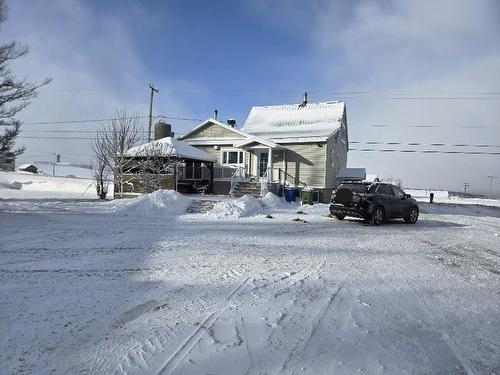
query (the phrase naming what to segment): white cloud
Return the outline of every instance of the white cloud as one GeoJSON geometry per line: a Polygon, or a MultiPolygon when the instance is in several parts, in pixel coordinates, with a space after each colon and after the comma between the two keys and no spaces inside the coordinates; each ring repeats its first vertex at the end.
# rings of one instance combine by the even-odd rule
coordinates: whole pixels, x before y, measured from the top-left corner
{"type": "MultiPolygon", "coordinates": [[[[491,1],[405,1],[355,2],[348,18],[339,18],[334,3],[318,12],[316,26],[310,35],[316,47],[318,67],[323,71],[329,85],[337,90],[365,90],[375,94],[361,98],[347,98],[351,140],[435,143],[486,143],[500,144],[500,100],[488,96],[485,100],[413,99],[387,100],[391,93],[408,93],[412,97],[474,97],[485,98],[484,92],[500,92],[500,5],[491,1]],[[390,128],[366,128],[360,126],[375,123],[391,124],[390,128]],[[408,128],[407,125],[438,125],[443,127],[427,129],[408,128]],[[492,127],[485,129],[463,129],[470,125],[492,127]]],[[[468,181],[474,189],[485,191],[488,187],[487,174],[500,174],[500,156],[447,156],[441,155],[365,153],[351,152],[349,158],[351,165],[367,167],[370,171],[386,175],[398,175],[408,185],[460,189],[463,182],[468,181]]],[[[478,150],[498,152],[499,148],[478,150]]]]}
{"type": "MultiPolygon", "coordinates": [[[[149,72],[146,64],[138,53],[138,47],[132,44],[133,38],[128,28],[132,21],[136,25],[150,20],[139,4],[123,2],[123,7],[110,12],[100,13],[90,9],[90,4],[74,0],[56,0],[50,1],[10,1],[7,21],[2,26],[3,40],[14,40],[29,47],[31,52],[12,67],[17,75],[36,82],[50,76],[54,82],[40,90],[39,95],[19,116],[23,121],[45,121],[110,117],[116,108],[126,107],[131,111],[147,115],[149,108],[149,95],[147,84],[152,82],[161,89],[155,100],[155,113],[171,113],[176,114],[189,113],[187,107],[169,91],[167,82],[160,81],[149,72]]],[[[88,141],[72,141],[29,139],[23,139],[18,142],[27,146],[26,159],[46,159],[50,157],[49,152],[61,153],[64,160],[89,160],[88,141]]],[[[62,129],[61,125],[39,127],[24,125],[24,136],[93,136],[88,133],[80,134],[28,133],[35,130],[62,129]]],[[[99,124],[64,125],[65,130],[97,129],[99,124]]]]}

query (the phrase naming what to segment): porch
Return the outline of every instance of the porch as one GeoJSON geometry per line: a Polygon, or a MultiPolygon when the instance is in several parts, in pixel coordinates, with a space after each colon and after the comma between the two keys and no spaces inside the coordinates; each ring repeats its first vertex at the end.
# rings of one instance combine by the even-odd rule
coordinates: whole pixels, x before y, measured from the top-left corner
{"type": "MultiPolygon", "coordinates": [[[[227,146],[213,147],[219,151],[219,163],[213,166],[214,194],[237,195],[249,194],[257,196],[264,195],[267,190],[279,195],[283,186],[304,187],[308,185],[298,179],[299,170],[294,171],[296,176],[286,172],[287,162],[287,152],[286,148],[269,140],[252,137],[227,146]]],[[[201,163],[192,163],[179,166],[178,173],[179,183],[188,186],[206,183],[211,172],[201,163]]],[[[185,190],[186,192],[196,192],[192,190],[185,190]]]]}

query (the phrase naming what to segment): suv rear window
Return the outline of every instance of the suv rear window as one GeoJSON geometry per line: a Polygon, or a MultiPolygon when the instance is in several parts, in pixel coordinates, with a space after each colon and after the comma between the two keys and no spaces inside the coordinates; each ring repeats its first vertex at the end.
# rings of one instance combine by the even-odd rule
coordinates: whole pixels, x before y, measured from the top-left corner
{"type": "Polygon", "coordinates": [[[383,185],[379,185],[377,189],[377,193],[383,195],[393,196],[394,194],[392,189],[391,186],[381,184],[383,185]]]}
{"type": "Polygon", "coordinates": [[[366,193],[367,191],[367,186],[363,184],[341,184],[337,189],[345,188],[349,189],[354,192],[359,193],[366,193]]]}

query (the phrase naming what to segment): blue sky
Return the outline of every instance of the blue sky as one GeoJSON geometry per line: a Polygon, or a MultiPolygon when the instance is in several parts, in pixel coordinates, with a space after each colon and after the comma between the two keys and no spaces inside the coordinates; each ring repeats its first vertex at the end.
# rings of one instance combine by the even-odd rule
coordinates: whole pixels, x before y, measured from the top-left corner
{"type": "MultiPolygon", "coordinates": [[[[205,118],[217,107],[221,119],[235,118],[241,126],[252,105],[298,103],[304,90],[310,91],[310,101],[342,99],[347,102],[350,139],[363,142],[372,141],[437,143],[500,144],[500,3],[494,0],[338,1],[148,1],[10,0],[9,18],[1,27],[2,40],[17,40],[29,46],[31,53],[14,67],[17,73],[34,81],[52,76],[53,81],[21,115],[21,119],[28,122],[103,118],[111,116],[118,106],[146,115],[148,108],[148,84],[153,83],[161,90],[155,100],[155,113],[170,116],[205,118]],[[418,128],[414,125],[431,125],[435,128],[418,128]],[[368,126],[374,124],[387,124],[384,128],[368,126]]],[[[369,172],[400,177],[407,186],[461,189],[462,182],[470,182],[473,190],[489,189],[487,174],[500,175],[499,156],[400,154],[350,151],[349,166],[367,168],[369,172]]],[[[43,159],[51,152],[62,153],[63,160],[84,161],[91,157],[87,140],[60,140],[24,138],[19,140],[28,147],[24,161],[43,159]]],[[[95,130],[100,124],[24,125],[24,136],[57,135],[40,130],[95,130]]],[[[180,134],[197,124],[193,122],[171,120],[176,132],[180,134]]]]}

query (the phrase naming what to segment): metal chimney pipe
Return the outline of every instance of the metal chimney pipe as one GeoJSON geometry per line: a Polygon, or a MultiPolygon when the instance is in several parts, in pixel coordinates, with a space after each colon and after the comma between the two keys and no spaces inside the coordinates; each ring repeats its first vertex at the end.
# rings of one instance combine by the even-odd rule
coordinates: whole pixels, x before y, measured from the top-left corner
{"type": "Polygon", "coordinates": [[[305,106],[308,102],[308,92],[306,92],[308,91],[304,92],[304,96],[303,105],[305,106]]]}
{"type": "Polygon", "coordinates": [[[217,120],[218,118],[218,111],[216,108],[214,111],[214,119],[217,120]]]}

